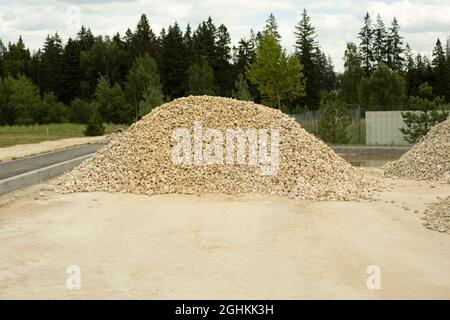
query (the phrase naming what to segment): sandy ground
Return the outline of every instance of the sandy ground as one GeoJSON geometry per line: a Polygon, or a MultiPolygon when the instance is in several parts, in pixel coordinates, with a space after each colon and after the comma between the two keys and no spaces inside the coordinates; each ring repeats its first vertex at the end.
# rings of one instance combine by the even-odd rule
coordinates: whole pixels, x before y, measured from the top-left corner
{"type": "Polygon", "coordinates": [[[12,146],[10,147],[0,148],[0,163],[14,159],[49,152],[89,143],[96,143],[105,140],[108,136],[99,136],[95,137],[90,137],[70,138],[50,141],[46,141],[38,143],[32,144],[25,144],[12,146]]]}
{"type": "Polygon", "coordinates": [[[450,299],[450,236],[423,228],[421,217],[427,203],[450,194],[450,185],[435,184],[402,180],[386,180],[392,182],[392,189],[381,193],[375,202],[329,202],[295,201],[277,197],[269,198],[256,195],[231,196],[223,195],[178,195],[144,196],[128,194],[91,193],[60,195],[50,191],[45,183],[0,197],[0,298],[38,298],[79,299],[105,298],[240,299],[362,298],[379,299],[404,298],[429,298],[450,299]],[[369,265],[378,265],[381,271],[381,290],[368,290],[366,283],[368,275],[366,271],[369,265]],[[81,271],[81,289],[69,290],[66,286],[68,265],[78,265],[81,271]]]}

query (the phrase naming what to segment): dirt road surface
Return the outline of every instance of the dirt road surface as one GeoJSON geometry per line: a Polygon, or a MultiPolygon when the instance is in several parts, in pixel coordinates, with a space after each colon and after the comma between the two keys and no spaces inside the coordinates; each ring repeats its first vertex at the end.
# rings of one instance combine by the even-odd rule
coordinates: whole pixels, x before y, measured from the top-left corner
{"type": "Polygon", "coordinates": [[[378,200],[370,202],[322,202],[289,200],[277,197],[269,198],[256,195],[174,195],[144,196],[128,194],[89,193],[62,195],[49,191],[47,184],[37,185],[0,197],[0,298],[105,299],[130,298],[159,299],[314,299],[347,298],[356,299],[429,298],[450,299],[450,235],[428,230],[422,224],[422,213],[428,202],[450,194],[450,185],[389,179],[393,189],[381,193],[378,200]],[[367,285],[367,267],[377,265],[381,271],[381,289],[368,290],[367,285]],[[67,289],[69,265],[79,266],[81,273],[81,289],[67,289]]]}

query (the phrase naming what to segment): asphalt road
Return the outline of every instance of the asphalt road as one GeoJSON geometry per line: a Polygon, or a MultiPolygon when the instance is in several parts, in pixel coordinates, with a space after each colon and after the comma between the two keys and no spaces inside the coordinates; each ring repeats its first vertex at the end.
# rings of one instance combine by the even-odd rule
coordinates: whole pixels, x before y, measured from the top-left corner
{"type": "Polygon", "coordinates": [[[62,162],[86,155],[93,153],[103,146],[103,144],[90,144],[68,148],[63,150],[25,158],[11,161],[1,164],[0,165],[0,180],[25,173],[34,170],[52,165],[57,163],[62,162]]]}

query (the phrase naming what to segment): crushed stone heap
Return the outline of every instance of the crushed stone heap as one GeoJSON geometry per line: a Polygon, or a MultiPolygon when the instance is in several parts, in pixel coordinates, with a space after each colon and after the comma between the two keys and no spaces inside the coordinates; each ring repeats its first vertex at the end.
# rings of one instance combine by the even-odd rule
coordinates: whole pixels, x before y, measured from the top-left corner
{"type": "Polygon", "coordinates": [[[93,156],[57,180],[55,190],[62,193],[100,191],[136,193],[140,194],[193,193],[258,193],[264,195],[280,195],[303,199],[328,200],[351,200],[370,197],[380,188],[379,182],[364,175],[335,153],[324,143],[305,131],[295,120],[277,110],[253,103],[226,98],[205,96],[191,96],[178,99],[160,106],[131,126],[93,156]],[[227,138],[234,132],[255,133],[256,137],[249,134],[245,140],[227,138]],[[186,149],[180,148],[180,141],[185,143],[186,149]],[[238,141],[245,142],[240,149],[238,141]]]}
{"type": "Polygon", "coordinates": [[[427,135],[418,142],[406,153],[398,160],[386,164],[383,168],[385,176],[392,177],[398,177],[415,180],[430,180],[439,181],[445,183],[450,183],[450,120],[446,120],[432,128],[427,135]]]}
{"type": "Polygon", "coordinates": [[[450,233],[450,196],[445,198],[431,204],[430,204],[425,212],[424,221],[425,219],[424,225],[429,229],[441,232],[445,232],[450,233]]]}

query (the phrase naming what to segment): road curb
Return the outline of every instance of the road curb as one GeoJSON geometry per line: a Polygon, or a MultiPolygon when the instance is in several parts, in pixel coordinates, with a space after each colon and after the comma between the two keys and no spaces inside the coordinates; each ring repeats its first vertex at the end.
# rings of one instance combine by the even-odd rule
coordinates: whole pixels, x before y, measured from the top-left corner
{"type": "Polygon", "coordinates": [[[42,182],[65,173],[79,164],[83,161],[91,157],[94,153],[89,154],[69,160],[58,163],[42,168],[28,172],[15,176],[1,180],[0,181],[0,196],[4,194],[8,193],[21,188],[27,186],[42,182]]]}

